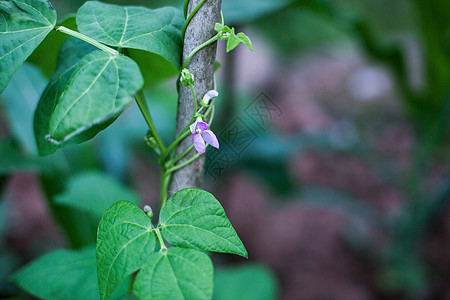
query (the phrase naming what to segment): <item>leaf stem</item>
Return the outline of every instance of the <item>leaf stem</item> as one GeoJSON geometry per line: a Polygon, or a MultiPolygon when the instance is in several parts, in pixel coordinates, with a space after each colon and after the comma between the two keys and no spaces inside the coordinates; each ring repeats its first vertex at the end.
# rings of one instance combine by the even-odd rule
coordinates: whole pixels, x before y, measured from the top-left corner
{"type": "Polygon", "coordinates": [[[161,252],[165,252],[167,251],[167,247],[166,247],[163,239],[160,232],[159,228],[155,227],[154,228],[152,224],[152,226],[156,235],[161,248],[160,251],[161,252]]]}
{"type": "MultiPolygon", "coordinates": [[[[196,154],[184,162],[180,164],[170,168],[167,171],[167,173],[171,173],[176,171],[190,164],[200,157],[203,154],[198,153],[196,154]]],[[[210,145],[208,144],[207,143],[206,148],[210,145]]]]}
{"type": "Polygon", "coordinates": [[[117,56],[119,55],[119,52],[110,47],[103,44],[87,36],[76,31],[74,31],[70,29],[63,26],[59,26],[55,28],[56,30],[71,36],[75,37],[84,41],[108,53],[112,55],[117,56]]]}
{"type": "Polygon", "coordinates": [[[135,97],[136,102],[148,126],[152,134],[155,138],[157,142],[160,149],[161,153],[163,153],[167,150],[159,135],[153,123],[145,98],[144,94],[142,90],[139,90],[135,97]]]}
{"type": "Polygon", "coordinates": [[[167,200],[167,188],[170,181],[171,175],[171,174],[166,171],[164,166],[163,168],[165,169],[162,171],[161,182],[160,203],[160,210],[161,210],[167,200]]]}

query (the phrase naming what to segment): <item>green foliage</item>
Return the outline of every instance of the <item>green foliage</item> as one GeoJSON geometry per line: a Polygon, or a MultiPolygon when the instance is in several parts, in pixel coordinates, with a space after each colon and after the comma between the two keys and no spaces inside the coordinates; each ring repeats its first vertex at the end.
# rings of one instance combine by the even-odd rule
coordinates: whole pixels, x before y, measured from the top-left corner
{"type": "MultiPolygon", "coordinates": [[[[247,252],[219,202],[209,193],[194,189],[180,191],[167,201],[167,185],[173,172],[194,160],[174,165],[185,154],[175,157],[177,145],[190,131],[185,131],[168,147],[164,144],[153,123],[143,91],[144,80],[134,57],[152,83],[175,73],[180,68],[182,53],[181,27],[186,27],[197,9],[184,22],[181,11],[168,7],[153,10],[143,7],[124,7],[92,1],[86,3],[79,9],[76,20],[69,18],[55,28],[56,14],[49,1],[27,0],[0,1],[0,66],[2,70],[0,92],[4,89],[15,72],[27,58],[48,75],[53,71],[56,53],[60,47],[55,71],[41,96],[34,115],[34,133],[39,154],[48,155],[67,145],[82,143],[92,138],[112,123],[135,98],[149,129],[149,134],[154,140],[152,146],[161,157],[159,161],[163,167],[160,224],[155,228],[151,222],[153,213],[145,213],[137,207],[138,197],[120,184],[99,172],[84,172],[72,177],[75,170],[92,167],[96,160],[82,155],[83,163],[73,168],[67,151],[57,153],[41,177],[43,187],[54,215],[68,234],[73,247],[90,245],[98,222],[96,251],[91,247],[76,251],[61,250],[48,254],[17,272],[13,279],[20,287],[38,297],[46,299],[99,299],[109,299],[122,281],[131,275],[136,278],[135,292],[141,299],[211,299],[213,291],[213,267],[209,256],[197,250],[232,253],[247,257],[247,252]],[[174,66],[166,72],[158,72],[158,68],[166,69],[164,59],[174,66]],[[174,247],[167,248],[160,231],[174,247]],[[40,47],[38,46],[52,29],[56,29],[40,47]],[[160,244],[157,251],[155,236],[160,244]],[[60,33],[72,36],[66,39],[60,33]],[[57,165],[64,160],[66,166],[57,165]],[[132,274],[142,268],[138,275],[132,274]]],[[[7,143],[0,144],[0,175],[19,169],[43,170],[45,159],[37,159],[23,154],[7,143]]],[[[24,108],[15,105],[16,93],[5,96],[11,117],[18,120],[16,135],[22,147],[31,153],[35,151],[26,122],[21,122],[22,115],[30,117],[35,102],[24,108]]],[[[220,32],[194,49],[183,64],[187,64],[196,52],[220,38],[228,39],[227,50],[233,50],[240,42],[252,49],[251,40],[245,35],[222,24],[220,32]]],[[[43,90],[43,78],[33,67],[25,67],[13,87],[14,91],[28,89],[22,85],[23,79],[36,80],[35,95],[43,90]]],[[[213,109],[212,103],[203,115],[212,119],[213,109]]],[[[191,88],[195,100],[194,80],[192,76],[191,88]]],[[[134,284],[128,284],[130,291],[134,284]]]]}
{"type": "Polygon", "coordinates": [[[215,275],[214,290],[214,295],[213,299],[218,300],[228,300],[232,299],[247,300],[270,300],[276,299],[278,287],[275,277],[267,268],[257,265],[250,265],[246,266],[217,270],[215,275]]]}
{"type": "Polygon", "coordinates": [[[45,0],[25,0],[21,1],[15,0],[10,1],[0,1],[0,44],[2,45],[0,49],[0,93],[3,91],[11,79],[13,75],[33,51],[53,28],[56,22],[56,13],[51,4],[45,0]]]}
{"type": "Polygon", "coordinates": [[[215,26],[215,30],[219,33],[221,37],[220,38],[227,41],[227,44],[226,51],[229,52],[235,48],[241,43],[242,43],[248,47],[251,51],[253,51],[252,44],[249,38],[243,33],[242,32],[237,34],[235,33],[235,29],[218,23],[215,26]]]}
{"type": "MultiPolygon", "coordinates": [[[[57,65],[57,61],[58,53],[63,43],[68,37],[68,36],[61,33],[53,29],[47,36],[28,58],[27,61],[31,63],[40,68],[43,74],[47,77],[51,77],[55,71],[57,65]]],[[[76,31],[76,22],[75,17],[76,16],[72,15],[57,23],[57,26],[63,26],[76,31]]]]}
{"type": "MultiPolygon", "coordinates": [[[[37,260],[27,265],[18,271],[13,275],[12,280],[19,286],[26,291],[40,298],[56,300],[99,299],[98,290],[98,286],[96,278],[96,260],[94,247],[88,247],[78,251],[64,250],[57,250],[43,256],[37,260]]],[[[122,299],[128,285],[124,284],[117,291],[112,298],[115,299],[122,299]]]]}
{"type": "Polygon", "coordinates": [[[213,288],[213,266],[209,257],[205,254],[196,250],[173,247],[164,252],[158,252],[152,255],[146,264],[138,274],[135,281],[135,293],[141,299],[171,299],[176,300],[193,299],[204,300],[211,299],[213,288]]]}
{"type": "Polygon", "coordinates": [[[149,258],[150,254],[154,252],[155,246],[155,239],[151,222],[147,215],[134,204],[127,201],[121,201],[116,203],[104,213],[99,225],[96,251],[97,253],[98,277],[101,299],[108,299],[120,282],[125,278],[141,268],[149,258]]]}
{"type": "Polygon", "coordinates": [[[83,142],[91,138],[112,123],[128,105],[132,101],[134,94],[143,86],[143,80],[138,67],[134,61],[127,57],[121,56],[114,56],[100,50],[96,50],[83,57],[82,50],[74,55],[65,51],[72,50],[70,46],[62,48],[60,53],[61,61],[61,66],[52,78],[40,100],[35,114],[35,133],[39,151],[41,155],[51,154],[58,148],[70,144],[83,142]]]}
{"type": "Polygon", "coordinates": [[[103,173],[96,171],[88,171],[74,176],[69,182],[65,192],[56,196],[53,202],[57,205],[86,212],[94,218],[98,224],[104,212],[115,203],[121,200],[126,199],[136,204],[140,201],[135,193],[112,178],[103,173]]]}
{"type": "Polygon", "coordinates": [[[32,294],[44,299],[99,299],[96,292],[97,286],[96,280],[95,266],[96,262],[93,248],[89,247],[80,251],[58,250],[48,254],[42,257],[21,269],[13,275],[12,280],[23,289],[32,294]]]}
{"type": "Polygon", "coordinates": [[[160,217],[160,222],[164,238],[170,243],[175,246],[185,247],[205,251],[209,251],[238,254],[244,257],[248,256],[244,246],[238,236],[228,219],[223,208],[213,195],[205,191],[197,189],[183,189],[172,196],[161,210],[160,217]]]}
{"type": "Polygon", "coordinates": [[[79,10],[77,14],[77,24],[80,32],[100,42],[113,47],[139,49],[155,53],[160,55],[172,63],[175,67],[179,68],[181,61],[181,52],[182,48],[181,31],[184,21],[180,11],[174,8],[168,7],[152,10],[144,7],[126,6],[119,6],[93,1],[87,1],[79,10]]]}

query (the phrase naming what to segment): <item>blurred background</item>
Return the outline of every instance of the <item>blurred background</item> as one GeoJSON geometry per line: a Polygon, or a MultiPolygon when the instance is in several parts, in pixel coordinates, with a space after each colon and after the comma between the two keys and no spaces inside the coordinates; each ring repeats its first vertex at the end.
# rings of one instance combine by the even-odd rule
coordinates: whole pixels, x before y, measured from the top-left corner
{"type": "MultiPolygon", "coordinates": [[[[450,299],[450,0],[222,0],[226,23],[251,37],[254,53],[242,45],[227,55],[220,41],[217,59],[221,64],[216,78],[220,95],[216,100],[217,112],[213,127],[221,146],[220,151],[209,149],[205,174],[205,188],[218,198],[249,253],[248,261],[237,256],[212,254],[216,273],[214,299],[300,299],[311,300],[428,299],[450,299]]],[[[159,169],[154,156],[143,141],[147,129],[134,102],[115,123],[91,141],[63,149],[48,157],[38,158],[33,133],[33,114],[38,100],[55,67],[57,51],[65,36],[53,32],[18,71],[0,99],[0,297],[74,299],[79,280],[69,280],[59,296],[36,295],[35,286],[51,284],[51,274],[74,271],[68,261],[53,261],[55,249],[67,249],[75,256],[88,249],[92,271],[80,277],[92,276],[95,285],[95,256],[92,249],[100,216],[114,201],[125,200],[158,208],[159,169]],[[28,280],[18,279],[13,274],[30,272],[38,264],[49,267],[28,280]]],[[[155,55],[134,51],[130,54],[139,63],[146,82],[146,94],[157,128],[167,143],[173,138],[177,96],[175,86],[176,69],[155,55]]],[[[61,23],[75,29],[73,15],[84,1],[51,0],[61,23]]],[[[104,1],[112,3],[156,7],[167,5],[182,6],[182,1],[104,1]]],[[[97,299],[94,292],[85,299],[97,299]]]]}

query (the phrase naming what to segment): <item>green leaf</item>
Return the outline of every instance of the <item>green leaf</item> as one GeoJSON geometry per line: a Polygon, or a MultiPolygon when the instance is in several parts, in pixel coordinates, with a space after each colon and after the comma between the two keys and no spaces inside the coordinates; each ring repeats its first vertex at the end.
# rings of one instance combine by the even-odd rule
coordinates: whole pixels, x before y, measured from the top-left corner
{"type": "Polygon", "coordinates": [[[277,299],[277,292],[278,288],[276,279],[273,273],[263,266],[257,265],[247,265],[238,267],[217,270],[215,275],[214,290],[214,300],[221,300],[237,299],[241,300],[268,300],[277,299]]]}
{"type": "Polygon", "coordinates": [[[223,208],[213,195],[203,190],[190,188],[181,190],[172,196],[166,203],[162,209],[160,215],[160,222],[164,238],[172,245],[206,251],[209,251],[238,254],[244,257],[248,257],[247,251],[238,236],[227,217],[223,208]]]}
{"type": "Polygon", "coordinates": [[[64,194],[57,195],[54,200],[54,204],[71,208],[86,212],[90,214],[99,221],[104,212],[115,203],[121,200],[127,200],[136,204],[139,202],[138,196],[132,191],[104,173],[96,171],[87,171],[72,177],[64,194]]]}
{"type": "Polygon", "coordinates": [[[96,49],[95,47],[74,37],[69,37],[62,45],[59,53],[57,67],[55,73],[50,80],[40,99],[35,112],[34,119],[34,131],[38,150],[41,155],[47,155],[56,151],[60,147],[48,142],[45,138],[49,131],[49,120],[53,111],[57,104],[60,96],[67,85],[72,74],[77,65],[82,58],[96,49]]]}
{"type": "Polygon", "coordinates": [[[228,38],[227,43],[227,47],[226,51],[229,52],[235,48],[241,43],[245,44],[252,52],[253,50],[252,45],[250,39],[243,33],[242,32],[237,34],[237,36],[234,32],[234,27],[228,38]]]}
{"type": "Polygon", "coordinates": [[[53,28],[56,22],[56,13],[51,4],[45,0],[25,0],[21,1],[15,0],[10,1],[0,1],[0,75],[0,94],[4,90],[14,74],[22,64],[53,28]]]}
{"type": "MultiPolygon", "coordinates": [[[[137,65],[132,59],[124,56],[115,56],[99,50],[95,50],[83,57],[77,63],[78,53],[72,61],[68,68],[57,68],[62,72],[57,72],[52,78],[39,102],[35,117],[35,133],[40,154],[47,155],[66,145],[80,143],[90,139],[111,124],[131,102],[135,93],[143,86],[143,80],[137,65]]],[[[60,55],[68,54],[66,48],[60,55]]]]}
{"type": "MultiPolygon", "coordinates": [[[[94,247],[89,247],[78,251],[64,250],[57,250],[43,256],[22,268],[12,276],[12,280],[24,290],[42,299],[62,300],[95,299],[99,299],[97,278],[96,277],[96,260],[94,247]]],[[[122,295],[126,292],[127,283],[116,290],[113,299],[123,299],[122,295]]]]}
{"type": "Polygon", "coordinates": [[[153,10],[145,7],[129,6],[120,6],[93,1],[87,1],[79,10],[77,14],[77,24],[80,32],[98,41],[110,46],[122,48],[130,48],[143,50],[155,53],[163,57],[173,64],[176,68],[180,68],[182,50],[181,31],[184,21],[181,11],[172,7],[165,7],[153,10]]]}
{"type": "Polygon", "coordinates": [[[209,257],[204,253],[191,249],[172,247],[166,252],[160,252],[154,253],[140,271],[136,277],[134,287],[135,293],[139,299],[150,299],[159,300],[161,299],[182,300],[186,299],[207,300],[211,299],[213,290],[213,266],[209,257]]]}
{"type": "Polygon", "coordinates": [[[142,267],[154,251],[156,242],[154,234],[150,220],[147,215],[134,204],[127,201],[119,201],[106,211],[101,220],[99,225],[96,250],[97,252],[98,277],[99,287],[101,299],[108,299],[119,283],[125,278],[142,267]]]}

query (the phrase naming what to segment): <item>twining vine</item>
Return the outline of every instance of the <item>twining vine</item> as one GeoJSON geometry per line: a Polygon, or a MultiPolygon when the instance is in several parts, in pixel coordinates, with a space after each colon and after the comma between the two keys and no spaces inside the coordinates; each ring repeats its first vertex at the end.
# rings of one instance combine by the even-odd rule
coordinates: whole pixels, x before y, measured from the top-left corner
{"type": "Polygon", "coordinates": [[[230,253],[247,257],[247,251],[228,219],[222,206],[212,194],[199,189],[182,189],[167,200],[167,188],[173,173],[189,165],[205,153],[208,146],[219,148],[217,137],[210,129],[214,119],[215,111],[214,103],[218,93],[215,88],[198,97],[195,88],[195,78],[186,67],[193,56],[205,47],[219,40],[225,40],[227,52],[232,50],[242,42],[253,51],[250,39],[243,33],[236,34],[234,29],[225,25],[223,14],[215,27],[216,34],[196,47],[181,64],[181,49],[189,23],[206,0],[201,1],[187,14],[189,0],[184,2],[184,14],[175,8],[165,7],[154,10],[136,6],[121,6],[92,1],[85,2],[76,15],[77,30],[56,24],[56,13],[49,0],[0,0],[0,88],[1,93],[19,67],[52,30],[71,36],[61,45],[57,68],[40,99],[35,113],[34,126],[37,145],[41,155],[49,155],[61,148],[89,140],[116,120],[134,98],[148,126],[145,142],[159,157],[158,162],[161,167],[161,184],[160,207],[157,226],[152,223],[154,212],[147,204],[142,211],[134,203],[125,200],[114,203],[103,215],[98,226],[96,249],[98,284],[101,299],[109,299],[118,285],[131,276],[130,289],[139,299],[211,299],[213,289],[213,268],[210,258],[203,251],[230,253]],[[177,82],[190,90],[193,96],[194,110],[188,123],[171,144],[166,146],[156,129],[143,90],[144,81],[137,63],[129,56],[128,49],[137,49],[158,54],[173,64],[180,70],[177,82]],[[193,143],[184,151],[176,156],[178,144],[191,135],[193,143]],[[198,152],[184,162],[179,161],[194,149],[198,152]]]}

